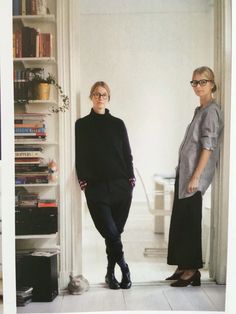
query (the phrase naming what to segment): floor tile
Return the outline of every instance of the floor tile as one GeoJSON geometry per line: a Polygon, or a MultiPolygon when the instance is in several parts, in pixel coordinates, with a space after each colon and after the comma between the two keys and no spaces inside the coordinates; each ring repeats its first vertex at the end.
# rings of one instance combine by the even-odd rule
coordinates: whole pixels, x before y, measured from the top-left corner
{"type": "Polygon", "coordinates": [[[160,287],[155,286],[149,287],[151,286],[144,286],[140,287],[136,286],[138,287],[133,287],[132,289],[125,291],[124,292],[124,296],[127,310],[145,311],[158,310],[170,310],[170,307],[167,301],[167,300],[163,294],[163,289],[160,285],[160,287]]]}
{"type": "Polygon", "coordinates": [[[125,305],[122,290],[113,290],[106,288],[95,288],[91,287],[89,291],[86,292],[82,295],[65,295],[64,297],[63,304],[61,310],[63,312],[72,312],[103,311],[110,311],[114,310],[119,311],[125,310],[125,305]]]}
{"type": "Polygon", "coordinates": [[[23,307],[17,307],[17,313],[60,313],[63,300],[63,296],[58,296],[51,302],[32,302],[23,307]]]}

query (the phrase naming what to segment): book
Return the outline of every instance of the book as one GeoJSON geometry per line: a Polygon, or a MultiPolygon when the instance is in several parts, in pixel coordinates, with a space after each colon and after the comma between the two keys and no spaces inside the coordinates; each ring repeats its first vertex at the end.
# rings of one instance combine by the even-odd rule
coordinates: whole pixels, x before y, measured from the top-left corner
{"type": "Polygon", "coordinates": [[[15,158],[15,164],[38,164],[42,163],[42,158],[34,157],[36,158],[15,158]]]}
{"type": "Polygon", "coordinates": [[[57,207],[57,203],[56,200],[43,199],[39,199],[38,202],[38,206],[39,208],[46,207],[57,207]]]}
{"type": "Polygon", "coordinates": [[[15,147],[15,151],[41,151],[42,153],[43,149],[41,146],[35,145],[27,145],[27,146],[20,144],[16,144],[15,147]]]}
{"type": "Polygon", "coordinates": [[[44,123],[40,123],[36,120],[35,122],[29,123],[15,123],[14,126],[16,128],[45,128],[45,124],[44,123]]]}
{"type": "Polygon", "coordinates": [[[28,144],[38,144],[38,143],[40,144],[47,143],[46,138],[47,137],[39,137],[39,138],[37,137],[29,138],[30,137],[26,138],[16,137],[15,139],[15,143],[19,143],[22,144],[22,142],[26,143],[26,144],[30,143],[28,144]]]}
{"type": "Polygon", "coordinates": [[[49,172],[49,170],[48,165],[26,165],[22,164],[20,165],[15,165],[15,172],[17,173],[22,172],[20,173],[25,172],[40,172],[42,173],[49,172]]]}
{"type": "Polygon", "coordinates": [[[36,3],[36,11],[38,15],[46,15],[47,13],[47,1],[45,0],[37,0],[36,3]]]}
{"type": "Polygon", "coordinates": [[[31,286],[20,286],[22,287],[17,287],[16,292],[18,293],[16,294],[20,296],[29,295],[31,292],[32,294],[33,288],[32,286],[31,286]]]}
{"type": "Polygon", "coordinates": [[[18,151],[16,152],[15,153],[15,158],[29,158],[36,157],[43,158],[43,156],[42,152],[38,151],[18,151]]]}
{"type": "Polygon", "coordinates": [[[26,137],[24,136],[28,137],[28,136],[33,138],[34,136],[39,137],[46,137],[46,132],[32,132],[26,133],[23,132],[19,133],[15,133],[15,137],[26,137]]]}
{"type": "Polygon", "coordinates": [[[24,176],[17,176],[16,174],[15,179],[15,183],[16,185],[23,184],[47,184],[49,181],[48,176],[32,176],[34,177],[26,176],[28,177],[24,176]]]}
{"type": "Polygon", "coordinates": [[[26,15],[26,0],[21,0],[21,15],[26,15]]]}

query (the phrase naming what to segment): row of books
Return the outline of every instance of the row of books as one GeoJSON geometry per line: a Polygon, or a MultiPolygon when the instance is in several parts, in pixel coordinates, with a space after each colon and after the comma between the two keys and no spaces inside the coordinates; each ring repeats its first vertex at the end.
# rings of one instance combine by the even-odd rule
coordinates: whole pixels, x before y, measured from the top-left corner
{"type": "Polygon", "coordinates": [[[32,57],[52,57],[52,34],[50,33],[43,33],[36,29],[31,27],[22,27],[22,29],[18,30],[13,33],[13,58],[32,57]]]}
{"type": "Polygon", "coordinates": [[[29,94],[29,85],[28,81],[24,79],[25,80],[14,80],[14,101],[20,103],[25,103],[30,99],[29,94]]]}
{"type": "Polygon", "coordinates": [[[29,96],[28,93],[29,86],[28,79],[28,71],[24,70],[14,70],[13,74],[14,88],[14,101],[27,101],[29,96]]]}
{"type": "Polygon", "coordinates": [[[27,68],[23,70],[21,69],[14,70],[13,74],[14,88],[14,101],[17,102],[26,102],[29,100],[34,100],[36,96],[35,93],[35,87],[37,86],[38,82],[38,81],[33,79],[36,77],[44,79],[46,75],[44,68],[27,68]]]}
{"type": "Polygon", "coordinates": [[[13,14],[14,16],[21,15],[44,15],[49,13],[47,6],[47,1],[45,0],[13,0],[13,14]]]}
{"type": "Polygon", "coordinates": [[[17,172],[15,175],[15,183],[16,185],[23,184],[45,184],[49,183],[50,179],[50,174],[48,171],[47,173],[43,172],[38,172],[34,171],[36,172],[17,172]]]}
{"type": "Polygon", "coordinates": [[[27,151],[23,152],[16,152],[15,163],[15,184],[28,184],[45,183],[49,183],[51,172],[50,174],[50,169],[47,163],[45,163],[43,157],[32,157],[28,157],[28,153],[31,156],[31,154],[41,154],[41,152],[28,152],[27,151]],[[19,153],[21,157],[17,157],[19,153]]]}
{"type": "MultiPolygon", "coordinates": [[[[37,145],[33,145],[15,144],[15,185],[23,184],[49,183],[50,175],[50,169],[48,163],[45,162],[43,152],[43,148],[37,145]]],[[[18,136],[22,138],[27,137],[31,138],[35,136],[38,138],[42,136],[44,137],[46,136],[46,132],[36,132],[37,129],[42,131],[46,128],[27,127],[22,123],[18,123],[14,125],[19,125],[22,127],[15,127],[15,136],[18,137],[18,136]]],[[[41,116],[36,116],[37,118],[41,120],[41,116]]],[[[35,118],[35,115],[31,116],[31,117],[35,118]]]]}

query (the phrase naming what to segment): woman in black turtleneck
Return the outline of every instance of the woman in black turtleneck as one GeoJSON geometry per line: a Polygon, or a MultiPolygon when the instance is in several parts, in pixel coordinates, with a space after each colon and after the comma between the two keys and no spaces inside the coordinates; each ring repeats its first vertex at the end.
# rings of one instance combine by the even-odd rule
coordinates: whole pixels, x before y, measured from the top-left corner
{"type": "Polygon", "coordinates": [[[129,267],[125,261],[121,236],[127,219],[132,198],[132,191],[135,184],[131,151],[126,128],[122,120],[112,116],[106,106],[110,99],[110,90],[107,84],[101,81],[94,84],[91,89],[90,96],[93,105],[90,114],[77,120],[75,125],[76,147],[76,169],[79,182],[81,189],[84,190],[89,210],[92,218],[97,229],[105,240],[108,263],[105,280],[110,289],[127,289],[131,287],[131,283],[129,267]],[[120,284],[115,277],[114,271],[116,263],[120,266],[123,275],[120,284]]]}

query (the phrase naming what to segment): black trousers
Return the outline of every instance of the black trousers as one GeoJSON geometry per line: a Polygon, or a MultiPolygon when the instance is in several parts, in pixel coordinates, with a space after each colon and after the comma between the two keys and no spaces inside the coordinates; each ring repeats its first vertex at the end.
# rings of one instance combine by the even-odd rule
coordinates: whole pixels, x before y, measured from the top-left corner
{"type": "Polygon", "coordinates": [[[198,269],[203,267],[202,256],[202,234],[201,230],[202,212],[202,197],[201,192],[197,192],[192,196],[188,198],[180,199],[178,197],[178,176],[175,183],[175,190],[173,207],[170,225],[169,235],[168,252],[167,263],[170,265],[178,265],[178,269],[198,269]]]}
{"type": "Polygon", "coordinates": [[[91,216],[96,227],[99,232],[105,240],[108,262],[115,264],[117,262],[121,261],[124,256],[121,238],[121,233],[123,232],[126,221],[128,217],[130,207],[132,198],[132,187],[127,179],[120,179],[107,182],[99,182],[88,184],[85,191],[87,203],[91,216]]]}

